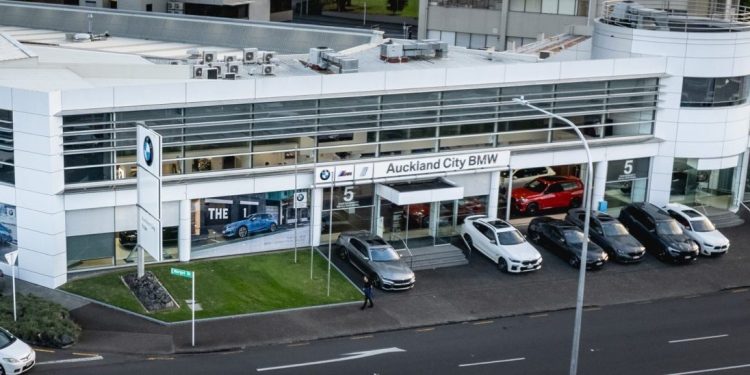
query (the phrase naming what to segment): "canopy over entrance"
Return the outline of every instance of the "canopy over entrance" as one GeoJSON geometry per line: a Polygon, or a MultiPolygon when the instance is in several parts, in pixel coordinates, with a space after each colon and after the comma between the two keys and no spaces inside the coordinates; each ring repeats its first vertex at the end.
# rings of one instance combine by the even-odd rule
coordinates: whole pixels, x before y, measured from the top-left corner
{"type": "Polygon", "coordinates": [[[403,205],[434,202],[455,200],[462,199],[464,194],[463,187],[456,185],[449,181],[444,179],[434,179],[436,180],[423,181],[408,183],[399,183],[387,185],[381,184],[377,184],[375,190],[377,195],[397,205],[403,205]]]}

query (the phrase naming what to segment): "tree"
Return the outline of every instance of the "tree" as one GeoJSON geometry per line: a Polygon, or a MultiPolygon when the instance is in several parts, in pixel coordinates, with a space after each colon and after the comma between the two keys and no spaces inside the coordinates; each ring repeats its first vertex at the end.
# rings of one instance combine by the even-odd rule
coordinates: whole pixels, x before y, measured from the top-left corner
{"type": "Polygon", "coordinates": [[[387,0],[387,9],[391,11],[394,16],[397,12],[401,12],[405,7],[408,0],[387,0]]]}

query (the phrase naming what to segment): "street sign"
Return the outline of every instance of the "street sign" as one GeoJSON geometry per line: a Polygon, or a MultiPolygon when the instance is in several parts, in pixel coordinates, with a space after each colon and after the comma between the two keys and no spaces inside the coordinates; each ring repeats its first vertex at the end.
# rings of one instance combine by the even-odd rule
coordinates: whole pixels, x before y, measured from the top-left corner
{"type": "Polygon", "coordinates": [[[6,254],[5,253],[5,258],[8,264],[12,266],[15,265],[18,254],[18,250],[10,252],[6,254]]]}
{"type": "Polygon", "coordinates": [[[193,279],[193,272],[191,271],[184,270],[175,268],[171,268],[170,271],[171,271],[171,275],[182,277],[189,279],[193,279]]]}

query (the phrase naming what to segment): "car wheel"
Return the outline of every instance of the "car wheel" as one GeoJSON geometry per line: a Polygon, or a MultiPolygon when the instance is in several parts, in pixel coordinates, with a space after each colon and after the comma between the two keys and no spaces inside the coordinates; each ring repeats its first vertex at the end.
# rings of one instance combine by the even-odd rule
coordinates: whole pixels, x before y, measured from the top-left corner
{"type": "Polygon", "coordinates": [[[374,276],[373,276],[370,278],[374,281],[372,283],[374,287],[375,287],[382,290],[382,284],[379,277],[376,275],[374,276]]]}
{"type": "Polygon", "coordinates": [[[497,265],[498,269],[502,272],[504,273],[508,272],[508,266],[506,260],[502,257],[501,256],[498,260],[497,265]]]}
{"type": "Polygon", "coordinates": [[[581,206],[581,199],[579,198],[572,198],[570,204],[570,208],[577,208],[581,206]]]}
{"type": "Polygon", "coordinates": [[[534,215],[538,213],[539,209],[538,205],[535,203],[531,203],[527,206],[526,213],[530,215],[534,215]]]}
{"type": "Polygon", "coordinates": [[[348,259],[348,253],[345,247],[341,246],[340,247],[339,252],[339,256],[341,260],[347,261],[348,259]]]}
{"type": "Polygon", "coordinates": [[[577,256],[571,256],[568,261],[570,265],[577,268],[579,265],[579,261],[577,256]]]}
{"type": "Polygon", "coordinates": [[[275,223],[272,223],[270,226],[269,230],[272,232],[276,231],[277,227],[275,223]]]}
{"type": "Polygon", "coordinates": [[[240,238],[246,238],[248,235],[248,230],[246,226],[242,226],[238,229],[237,233],[240,238]]]}
{"type": "Polygon", "coordinates": [[[468,234],[464,234],[464,238],[467,244],[469,249],[467,250],[472,250],[473,248],[473,243],[471,238],[468,234]]]}

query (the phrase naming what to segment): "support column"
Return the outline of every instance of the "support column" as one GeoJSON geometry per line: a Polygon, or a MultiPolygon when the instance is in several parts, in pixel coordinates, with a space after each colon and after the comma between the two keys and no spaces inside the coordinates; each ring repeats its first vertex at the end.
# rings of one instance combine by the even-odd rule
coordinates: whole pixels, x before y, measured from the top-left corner
{"type": "Polygon", "coordinates": [[[598,202],[604,200],[604,196],[606,184],[607,172],[607,161],[594,162],[593,188],[592,197],[593,197],[592,204],[592,209],[595,210],[598,208],[598,202]]]}
{"type": "Polygon", "coordinates": [[[420,39],[427,39],[427,30],[429,22],[428,15],[429,10],[428,9],[430,0],[419,0],[418,19],[418,24],[417,37],[420,39]]]}
{"type": "Polygon", "coordinates": [[[179,202],[179,216],[178,239],[178,254],[180,262],[186,262],[190,261],[191,257],[191,205],[190,207],[191,202],[188,198],[179,202]]]}
{"type": "Polygon", "coordinates": [[[312,190],[312,201],[311,212],[312,216],[311,231],[312,229],[311,244],[313,246],[319,246],[320,242],[322,226],[321,226],[323,203],[323,188],[316,188],[312,190]]]}
{"type": "Polygon", "coordinates": [[[499,201],[500,175],[500,171],[496,171],[491,173],[490,180],[490,187],[489,191],[487,213],[488,217],[493,219],[497,217],[497,213],[499,201]]]}

